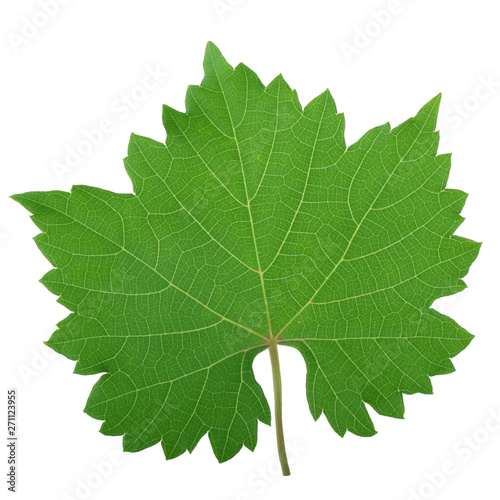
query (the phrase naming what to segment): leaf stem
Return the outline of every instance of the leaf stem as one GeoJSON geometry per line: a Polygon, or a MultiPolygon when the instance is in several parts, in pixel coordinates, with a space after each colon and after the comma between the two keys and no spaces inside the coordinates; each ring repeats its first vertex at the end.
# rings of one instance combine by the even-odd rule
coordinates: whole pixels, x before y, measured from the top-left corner
{"type": "Polygon", "coordinates": [[[269,350],[271,362],[273,379],[275,406],[275,415],[276,433],[278,452],[283,475],[288,476],[290,475],[290,471],[287,458],[284,438],[282,414],[282,388],[280,368],[278,352],[276,340],[272,337],[269,344],[269,350]]]}

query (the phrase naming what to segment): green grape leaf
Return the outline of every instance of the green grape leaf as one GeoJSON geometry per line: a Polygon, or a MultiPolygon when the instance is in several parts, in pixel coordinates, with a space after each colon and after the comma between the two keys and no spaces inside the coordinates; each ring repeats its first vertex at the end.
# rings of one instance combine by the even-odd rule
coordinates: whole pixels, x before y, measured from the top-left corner
{"type": "Polygon", "coordinates": [[[303,355],[307,368],[306,390],[310,411],[316,420],[323,413],[336,432],[370,436],[376,433],[365,404],[383,415],[403,418],[403,394],[432,393],[430,376],[453,372],[452,358],[465,348],[473,337],[455,322],[430,307],[437,298],[457,293],[465,287],[463,279],[478,253],[480,244],[452,234],[464,219],[459,215],[467,197],[462,191],[445,189],[450,167],[450,155],[437,155],[439,135],[435,130],[440,96],[431,100],[415,116],[394,129],[387,124],[372,129],[349,148],[344,141],[344,114],[339,114],[328,90],[302,108],[297,95],[279,75],[267,86],[244,64],[232,68],[213,44],[208,43],[204,63],[205,76],[200,86],[188,87],[185,114],[165,105],[162,116],[167,133],[166,144],[132,134],[125,164],[135,194],[119,194],[94,187],[74,186],[71,191],[30,192],[12,197],[32,213],[33,222],[43,231],[35,237],[36,244],[54,267],[41,281],[70,312],[46,344],[76,363],[76,374],[103,374],[92,390],[84,411],[103,422],[101,433],[122,436],[125,451],[136,452],[160,442],[168,460],[193,449],[207,432],[218,461],[230,460],[244,445],[252,451],[256,446],[258,421],[271,424],[270,408],[251,366],[256,355],[269,348],[273,369],[278,443],[284,474],[288,473],[283,441],[278,346],[293,346],[303,355]]]}

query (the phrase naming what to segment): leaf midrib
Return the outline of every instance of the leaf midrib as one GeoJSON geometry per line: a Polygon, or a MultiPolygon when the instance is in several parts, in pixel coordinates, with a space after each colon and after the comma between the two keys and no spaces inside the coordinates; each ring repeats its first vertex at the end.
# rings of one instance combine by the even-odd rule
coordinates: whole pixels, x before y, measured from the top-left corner
{"type": "MultiPolygon", "coordinates": [[[[250,203],[250,199],[248,193],[245,171],[238,139],[232,116],[223,87],[221,83],[217,68],[214,62],[212,53],[210,53],[212,64],[227,110],[233,132],[234,140],[237,148],[242,174],[244,185],[245,195],[249,217],[249,219],[255,251],[256,259],[265,307],[268,327],[268,335],[265,337],[270,341],[273,337],[272,325],[265,285],[263,273],[260,262],[260,258],[258,248],[250,203]]],[[[248,84],[246,73],[245,74],[245,78],[248,84]]]]}

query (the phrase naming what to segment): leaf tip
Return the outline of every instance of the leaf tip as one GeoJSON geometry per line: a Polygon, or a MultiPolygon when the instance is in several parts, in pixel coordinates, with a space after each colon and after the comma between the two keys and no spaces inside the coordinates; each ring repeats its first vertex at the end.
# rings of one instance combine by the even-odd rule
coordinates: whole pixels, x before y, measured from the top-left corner
{"type": "Polygon", "coordinates": [[[225,62],[226,62],[220,50],[212,41],[208,41],[205,50],[205,55],[204,60],[206,61],[210,59],[212,60],[217,59],[221,59],[225,62]]]}
{"type": "Polygon", "coordinates": [[[20,193],[18,194],[13,194],[8,197],[12,199],[12,200],[18,203],[22,206],[29,211],[33,213],[30,209],[29,207],[30,203],[30,200],[28,196],[26,196],[30,193],[20,193]]]}
{"type": "Polygon", "coordinates": [[[206,45],[206,52],[211,51],[215,51],[220,53],[220,51],[216,45],[215,44],[215,43],[209,40],[206,45]]]}
{"type": "Polygon", "coordinates": [[[439,93],[426,104],[422,108],[415,117],[418,122],[420,118],[423,122],[423,130],[429,131],[433,131],[436,129],[437,121],[442,95],[443,94],[439,93]]]}

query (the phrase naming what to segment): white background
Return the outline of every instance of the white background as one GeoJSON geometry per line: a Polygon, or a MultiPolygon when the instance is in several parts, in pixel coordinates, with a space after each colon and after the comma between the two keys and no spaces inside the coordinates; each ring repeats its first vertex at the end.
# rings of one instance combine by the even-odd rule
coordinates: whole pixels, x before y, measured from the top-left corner
{"type": "MultiPolygon", "coordinates": [[[[49,19],[38,0],[18,0],[1,6],[1,153],[2,173],[0,207],[2,310],[2,412],[5,416],[5,389],[15,386],[19,392],[19,500],[73,499],[176,498],[220,500],[329,498],[343,500],[500,499],[500,374],[498,201],[500,122],[500,39],[498,2],[491,0],[399,0],[275,1],[255,0],[139,1],[57,0],[49,19]],[[469,289],[434,305],[477,336],[468,348],[455,359],[456,373],[433,378],[434,396],[405,396],[406,411],[404,421],[381,417],[369,409],[379,433],[371,438],[336,435],[323,417],[314,423],[305,398],[305,365],[297,351],[281,348],[284,389],[285,432],[289,442],[292,476],[283,479],[279,473],[273,428],[261,424],[255,453],[245,449],[229,462],[219,466],[205,436],[192,454],[167,462],[159,445],[137,454],[121,454],[121,438],[99,434],[100,423],[82,412],[88,393],[98,377],[72,375],[73,363],[42,346],[67,312],[37,280],[51,268],[31,239],[38,232],[25,210],[7,197],[28,190],[70,189],[72,184],[87,184],[122,192],[132,190],[122,165],[131,131],[164,141],[160,106],[165,102],[183,111],[186,86],[201,82],[203,53],[208,39],[216,43],[233,66],[243,60],[267,83],[281,71],[304,105],[328,86],[346,119],[348,145],[372,127],[390,121],[393,126],[414,115],[434,94],[444,93],[439,128],[445,133],[440,152],[454,152],[449,186],[470,192],[459,234],[483,242],[481,253],[466,279],[469,289]],[[98,127],[104,118],[112,130],[72,170],[56,176],[54,163],[64,163],[68,147],[76,148],[87,132],[98,127]],[[166,73],[156,87],[147,79],[148,90],[138,88],[150,70],[166,73]],[[113,459],[114,465],[98,472],[95,465],[113,459]]],[[[272,402],[271,372],[267,352],[255,359],[256,376],[272,402]]],[[[6,471],[7,448],[1,446],[2,471],[6,471]]],[[[3,479],[0,492],[8,494],[3,479]]]]}

